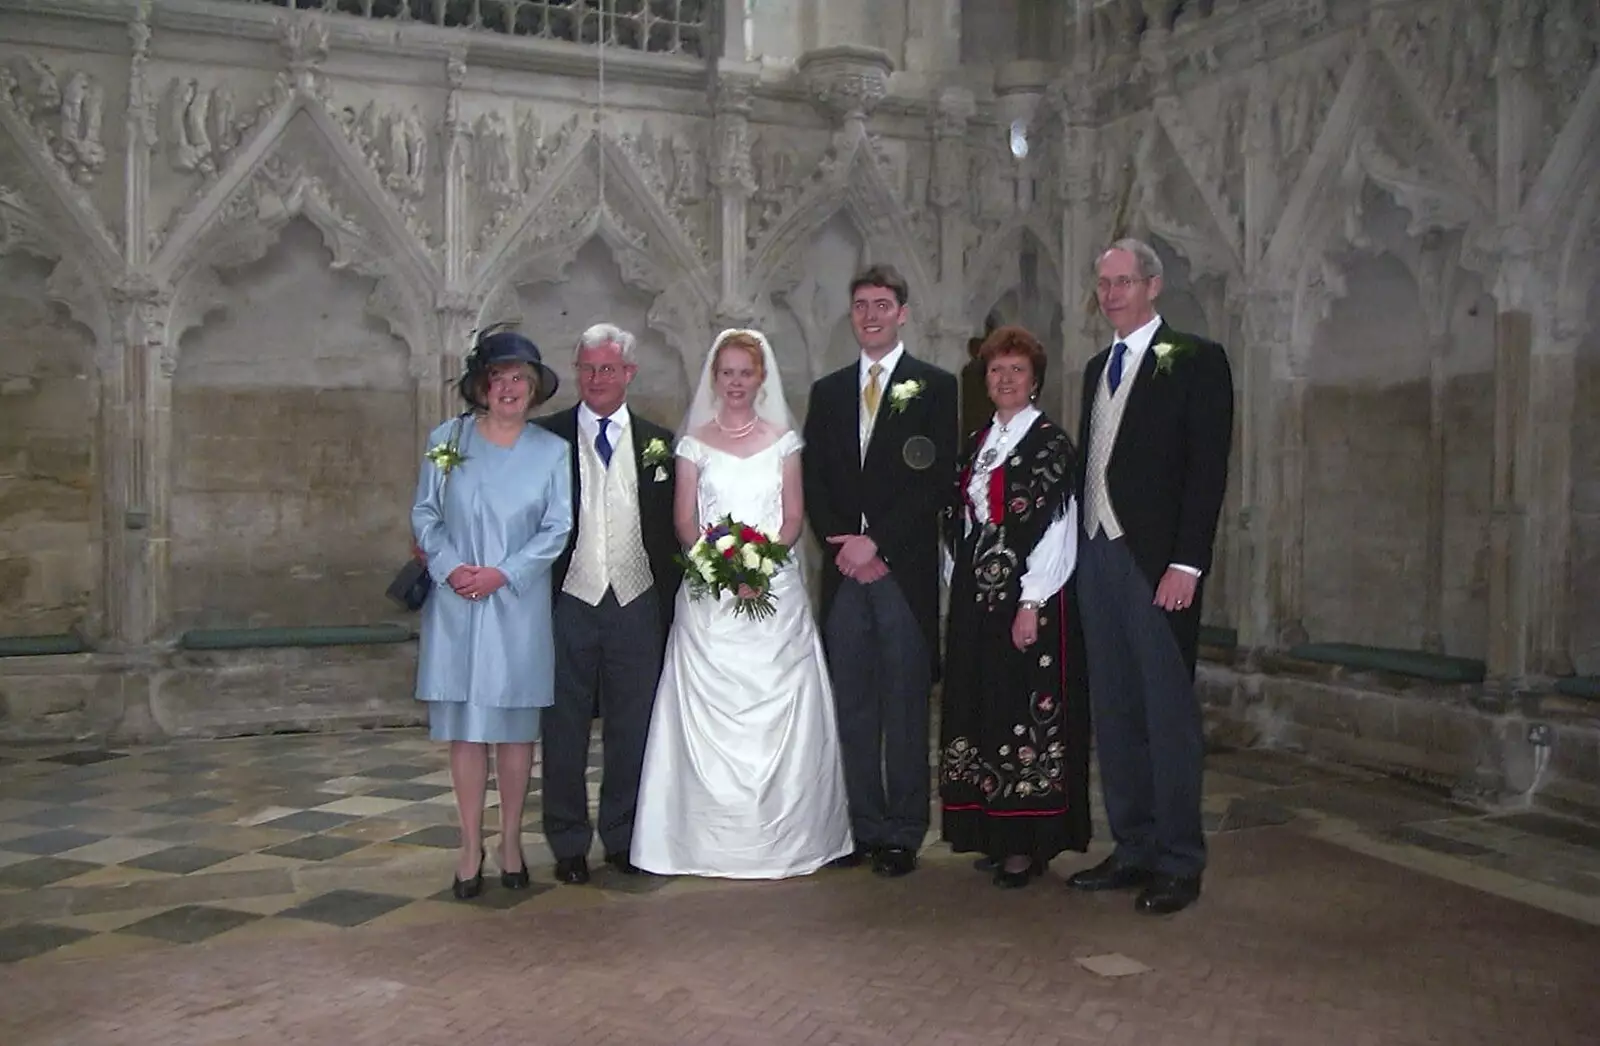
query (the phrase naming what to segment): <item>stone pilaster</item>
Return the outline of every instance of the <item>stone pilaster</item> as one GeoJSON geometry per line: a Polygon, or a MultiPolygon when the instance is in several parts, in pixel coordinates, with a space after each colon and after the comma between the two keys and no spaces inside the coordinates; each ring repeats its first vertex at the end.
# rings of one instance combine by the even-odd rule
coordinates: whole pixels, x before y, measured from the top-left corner
{"type": "Polygon", "coordinates": [[[714,119],[715,148],[711,180],[718,196],[719,274],[716,322],[723,327],[752,325],[755,308],[747,297],[744,284],[747,256],[747,219],[750,199],[757,188],[752,164],[749,119],[753,102],[754,80],[747,76],[723,71],[715,84],[714,119]]]}
{"type": "Polygon", "coordinates": [[[975,100],[971,92],[963,88],[948,88],[939,95],[934,109],[932,175],[928,199],[937,215],[939,252],[937,274],[945,313],[952,325],[959,326],[966,319],[961,315],[965,297],[965,253],[970,192],[968,154],[966,138],[968,123],[975,111],[975,100]]]}
{"type": "Polygon", "coordinates": [[[1239,527],[1229,560],[1237,603],[1229,609],[1239,631],[1242,647],[1271,650],[1304,641],[1303,604],[1304,484],[1306,453],[1305,409],[1310,380],[1295,362],[1295,303],[1293,294],[1278,287],[1253,289],[1243,297],[1244,342],[1230,353],[1240,399],[1236,460],[1240,475],[1239,527]]]}
{"type": "Polygon", "coordinates": [[[101,428],[104,469],[105,542],[104,575],[107,639],[113,648],[141,647],[164,637],[170,615],[171,394],[176,345],[170,344],[171,290],[134,279],[116,288],[112,297],[113,336],[116,342],[102,383],[104,420],[101,428]]]}
{"type": "Polygon", "coordinates": [[[1576,352],[1581,330],[1555,316],[1553,288],[1527,243],[1512,243],[1503,258],[1495,295],[1499,309],[1496,328],[1495,411],[1489,569],[1489,674],[1510,685],[1532,676],[1571,672],[1568,609],[1571,545],[1572,454],[1576,352]]]}
{"type": "Polygon", "coordinates": [[[1097,305],[1090,289],[1096,256],[1105,245],[1095,199],[1095,174],[1098,136],[1094,126],[1093,95],[1088,80],[1087,19],[1078,20],[1080,58],[1068,79],[1053,86],[1051,94],[1061,121],[1063,163],[1059,169],[1057,191],[1062,201],[1060,246],[1063,314],[1062,389],[1061,419],[1074,433],[1079,422],[1083,374],[1087,363],[1100,348],[1097,305]]]}
{"type": "Polygon", "coordinates": [[[131,49],[127,107],[125,117],[126,136],[124,203],[125,262],[131,270],[140,270],[148,263],[151,238],[147,220],[151,158],[157,142],[154,105],[146,75],[151,31],[149,23],[150,0],[140,0],[129,25],[129,37],[131,49]]]}
{"type": "Polygon", "coordinates": [[[470,176],[470,127],[462,112],[462,94],[467,72],[465,49],[453,51],[447,59],[447,78],[450,90],[446,100],[443,127],[445,154],[444,159],[443,202],[445,282],[448,287],[459,287],[467,277],[465,261],[469,252],[472,233],[467,201],[467,183],[470,176]]]}
{"type": "Polygon", "coordinates": [[[1450,348],[1450,316],[1455,282],[1450,278],[1455,269],[1455,253],[1444,250],[1439,234],[1427,234],[1423,240],[1416,273],[1427,332],[1429,369],[1428,444],[1424,483],[1426,511],[1424,535],[1424,630],[1421,639],[1422,649],[1434,653],[1444,653],[1443,622],[1444,558],[1446,521],[1445,490],[1447,442],[1447,407],[1448,377],[1445,364],[1450,348]]]}

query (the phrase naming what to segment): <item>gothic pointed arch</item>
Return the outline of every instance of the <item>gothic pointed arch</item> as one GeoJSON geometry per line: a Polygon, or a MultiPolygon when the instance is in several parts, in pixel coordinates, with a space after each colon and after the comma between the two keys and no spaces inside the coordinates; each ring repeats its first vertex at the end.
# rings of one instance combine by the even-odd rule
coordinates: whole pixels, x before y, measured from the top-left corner
{"type": "Polygon", "coordinates": [[[649,322],[687,362],[697,353],[710,325],[710,283],[705,265],[691,241],[651,193],[624,149],[594,133],[555,164],[553,173],[491,244],[472,278],[472,295],[485,303],[482,317],[490,320],[505,311],[517,284],[563,281],[580,248],[596,237],[605,243],[626,285],[653,296],[649,322]],[[594,172],[596,163],[604,163],[607,176],[604,201],[594,172]]]}
{"type": "Polygon", "coordinates": [[[217,270],[237,267],[263,258],[292,220],[304,218],[319,230],[336,269],[346,269],[377,281],[366,310],[388,324],[416,356],[429,354],[438,338],[432,308],[438,272],[426,245],[413,235],[364,160],[354,149],[319,99],[298,93],[287,100],[195,206],[178,217],[152,263],[153,277],[172,288],[169,345],[176,346],[184,331],[200,322],[222,299],[217,270]]]}
{"type": "Polygon", "coordinates": [[[1548,159],[1539,174],[1525,204],[1523,220],[1535,243],[1558,249],[1563,237],[1573,229],[1572,218],[1594,194],[1593,172],[1600,169],[1600,63],[1597,63],[1565,126],[1560,129],[1548,159]]]}
{"type": "Polygon", "coordinates": [[[1050,275],[1040,277],[1040,286],[1059,287],[1062,268],[1056,242],[1045,222],[1031,214],[1022,214],[1014,217],[985,236],[973,252],[969,267],[969,291],[964,316],[974,329],[980,329],[995,304],[1010,286],[1008,281],[1012,274],[1007,256],[1018,253],[1024,241],[1031,242],[1040,250],[1050,270],[1050,275]]]}
{"type": "Polygon", "coordinates": [[[749,256],[747,294],[753,299],[792,288],[798,281],[807,243],[837,214],[843,211],[861,234],[871,255],[892,263],[905,275],[913,302],[932,301],[935,283],[927,264],[934,252],[915,219],[896,193],[874,155],[871,142],[863,128],[847,123],[802,193],[759,242],[749,256]]]}
{"type": "Polygon", "coordinates": [[[1576,324],[1585,315],[1595,288],[1600,282],[1600,182],[1590,181],[1584,196],[1575,202],[1568,219],[1570,223],[1565,240],[1558,245],[1559,267],[1556,271],[1556,316],[1576,324]]]}
{"type": "Polygon", "coordinates": [[[104,274],[93,261],[83,256],[80,241],[60,236],[60,226],[18,192],[0,185],[0,256],[12,253],[26,253],[54,264],[45,287],[50,299],[65,306],[73,318],[93,332],[102,353],[107,352],[112,342],[107,288],[103,282],[104,274]]]}

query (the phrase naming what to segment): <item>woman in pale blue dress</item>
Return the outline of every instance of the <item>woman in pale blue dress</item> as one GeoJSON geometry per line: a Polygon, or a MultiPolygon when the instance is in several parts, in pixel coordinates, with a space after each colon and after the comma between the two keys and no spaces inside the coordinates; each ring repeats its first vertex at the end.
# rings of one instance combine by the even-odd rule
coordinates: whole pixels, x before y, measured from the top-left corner
{"type": "Polygon", "coordinates": [[[453,889],[459,899],[475,897],[483,888],[483,810],[487,787],[489,746],[493,745],[501,812],[499,867],[503,886],[525,889],[529,880],[520,840],[521,818],[540,726],[540,710],[554,703],[551,567],[563,549],[572,524],[570,448],[565,440],[527,422],[530,410],[554,394],[558,382],[531,341],[511,330],[491,330],[478,339],[458,387],[470,410],[431,433],[412,512],[413,530],[435,585],[423,608],[416,697],[428,704],[431,737],[450,744],[450,766],[461,827],[461,846],[453,889]]]}

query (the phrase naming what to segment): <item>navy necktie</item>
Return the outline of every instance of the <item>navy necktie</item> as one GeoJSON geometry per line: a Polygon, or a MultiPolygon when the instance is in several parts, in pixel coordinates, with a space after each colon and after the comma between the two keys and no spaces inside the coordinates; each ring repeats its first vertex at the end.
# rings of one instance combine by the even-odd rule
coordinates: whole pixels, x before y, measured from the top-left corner
{"type": "Polygon", "coordinates": [[[598,433],[596,441],[596,449],[603,462],[608,468],[613,454],[613,447],[607,436],[607,428],[610,423],[610,419],[601,417],[598,421],[598,433]]]}
{"type": "Polygon", "coordinates": [[[1115,393],[1120,385],[1123,378],[1124,363],[1128,348],[1125,342],[1117,342],[1114,347],[1108,375],[1108,383],[1110,391],[1115,393]]]}

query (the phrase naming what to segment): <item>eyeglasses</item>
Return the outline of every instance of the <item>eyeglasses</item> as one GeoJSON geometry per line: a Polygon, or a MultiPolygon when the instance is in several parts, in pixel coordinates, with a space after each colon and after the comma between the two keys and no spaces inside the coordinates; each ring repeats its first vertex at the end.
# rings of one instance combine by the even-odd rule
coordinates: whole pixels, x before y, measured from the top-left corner
{"type": "Polygon", "coordinates": [[[627,364],[608,364],[599,365],[589,364],[576,364],[575,369],[579,377],[599,377],[609,379],[627,372],[631,365],[627,364]]]}
{"type": "Polygon", "coordinates": [[[1103,292],[1111,289],[1126,290],[1135,284],[1147,282],[1153,277],[1134,277],[1123,276],[1113,279],[1102,278],[1097,280],[1096,287],[1098,291],[1103,292]]]}

